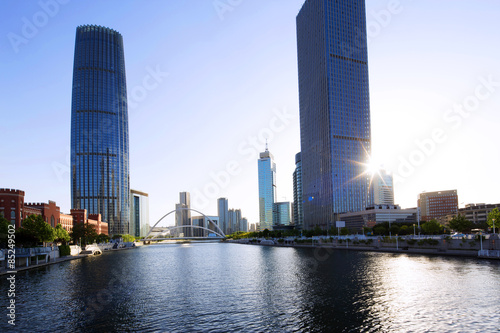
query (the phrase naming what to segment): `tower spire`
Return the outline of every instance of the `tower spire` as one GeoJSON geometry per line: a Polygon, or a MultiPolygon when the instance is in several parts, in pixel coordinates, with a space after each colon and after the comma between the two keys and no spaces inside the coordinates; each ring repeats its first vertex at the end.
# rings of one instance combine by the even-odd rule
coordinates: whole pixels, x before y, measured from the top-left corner
{"type": "Polygon", "coordinates": [[[265,150],[267,153],[268,149],[268,142],[266,137],[266,143],[265,150]]]}

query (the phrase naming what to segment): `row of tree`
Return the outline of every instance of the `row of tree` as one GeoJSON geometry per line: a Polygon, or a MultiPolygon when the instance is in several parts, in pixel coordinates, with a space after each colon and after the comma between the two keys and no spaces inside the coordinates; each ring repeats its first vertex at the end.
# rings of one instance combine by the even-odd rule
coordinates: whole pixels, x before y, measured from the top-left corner
{"type": "MultiPolygon", "coordinates": [[[[29,247],[38,245],[41,243],[60,243],[64,245],[71,241],[75,244],[80,244],[83,246],[94,243],[105,243],[110,241],[110,236],[103,234],[97,234],[94,226],[89,224],[79,223],[75,224],[69,233],[59,224],[54,228],[44,221],[43,217],[39,215],[31,215],[22,221],[22,226],[15,231],[16,246],[20,246],[29,247]]],[[[0,217],[0,243],[3,248],[7,243],[8,230],[10,222],[3,217],[0,217]]],[[[131,242],[136,239],[130,235],[114,235],[111,239],[123,239],[124,242],[131,242]]]]}
{"type": "MultiPolygon", "coordinates": [[[[391,223],[387,222],[379,223],[372,228],[365,227],[363,230],[366,235],[377,235],[381,236],[396,235],[408,235],[420,233],[426,235],[434,235],[451,233],[453,231],[464,233],[469,233],[473,229],[482,229],[493,228],[493,224],[497,229],[500,225],[500,211],[496,208],[489,213],[486,225],[478,225],[466,219],[464,215],[459,215],[453,218],[447,226],[442,225],[436,220],[427,221],[420,224],[420,229],[412,223],[391,223]]],[[[301,231],[297,230],[266,230],[258,232],[236,232],[226,237],[234,239],[249,238],[274,238],[303,236],[308,237],[325,235],[338,236],[339,229],[333,227],[328,230],[321,229],[318,225],[314,229],[301,231]]],[[[343,227],[340,231],[340,235],[345,235],[352,234],[357,232],[343,227]]]]}

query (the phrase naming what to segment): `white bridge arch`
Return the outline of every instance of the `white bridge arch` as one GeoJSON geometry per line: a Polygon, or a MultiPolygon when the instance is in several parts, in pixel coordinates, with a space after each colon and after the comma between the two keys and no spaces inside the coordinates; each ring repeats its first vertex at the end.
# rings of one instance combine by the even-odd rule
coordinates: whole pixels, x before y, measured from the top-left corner
{"type": "Polygon", "coordinates": [[[225,238],[226,237],[224,233],[216,223],[211,219],[200,211],[190,208],[182,207],[169,212],[159,219],[144,238],[145,239],[147,239],[151,233],[153,229],[154,228],[165,218],[169,215],[177,211],[182,210],[188,210],[193,211],[204,216],[207,220],[215,226],[219,232],[204,227],[189,225],[175,226],[167,227],[168,230],[183,228],[195,228],[207,230],[213,232],[219,236],[223,238],[225,238]]]}

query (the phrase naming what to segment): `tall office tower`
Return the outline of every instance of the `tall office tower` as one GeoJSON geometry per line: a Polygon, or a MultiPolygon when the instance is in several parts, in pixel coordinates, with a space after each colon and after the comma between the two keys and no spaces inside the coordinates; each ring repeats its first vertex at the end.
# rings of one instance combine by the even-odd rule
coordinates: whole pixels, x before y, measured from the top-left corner
{"type": "Polygon", "coordinates": [[[266,148],[265,152],[260,153],[260,158],[258,161],[258,170],[259,192],[259,210],[260,230],[264,230],[267,229],[272,230],[273,222],[273,216],[274,204],[276,201],[276,164],[275,166],[273,155],[269,152],[266,143],[266,148]]]}
{"type": "Polygon", "coordinates": [[[228,211],[229,221],[228,219],[229,223],[228,222],[229,228],[229,233],[232,233],[240,231],[241,215],[241,209],[231,209],[228,211]]]}
{"type": "MultiPolygon", "coordinates": [[[[176,226],[190,226],[191,224],[191,211],[189,210],[190,206],[190,192],[180,192],[180,198],[179,204],[176,204],[176,226]]],[[[193,235],[191,226],[185,228],[179,228],[180,232],[184,233],[184,237],[192,237],[193,235]]]]}
{"type": "Polygon", "coordinates": [[[149,231],[150,226],[149,223],[149,197],[147,193],[146,193],[131,189],[130,192],[130,229],[128,233],[133,236],[138,237],[142,237],[146,236],[149,231]]]}
{"type": "Polygon", "coordinates": [[[446,190],[448,191],[426,192],[419,194],[417,203],[420,210],[420,221],[428,221],[432,219],[436,219],[451,214],[456,215],[458,212],[458,197],[457,190],[446,190]]]}
{"type": "Polygon", "coordinates": [[[389,172],[385,170],[381,170],[375,174],[372,179],[372,185],[374,192],[374,205],[394,205],[394,196],[393,179],[393,175],[389,172]]]}
{"type": "Polygon", "coordinates": [[[336,219],[336,214],[362,210],[373,202],[372,190],[369,186],[369,179],[364,174],[371,150],[369,93],[366,33],[365,0],[338,1],[322,0],[306,0],[296,19],[297,33],[300,121],[301,139],[304,227],[309,230],[317,225],[324,229],[336,219]]]}
{"type": "Polygon", "coordinates": [[[228,199],[226,198],[219,198],[217,202],[218,202],[218,208],[219,226],[223,231],[226,235],[227,234],[229,233],[228,226],[229,219],[228,212],[229,211],[228,206],[228,199]]]}
{"type": "Polygon", "coordinates": [[[293,196],[294,200],[292,212],[293,218],[293,224],[298,225],[303,225],[303,209],[302,186],[302,165],[301,154],[300,152],[296,154],[295,159],[296,166],[295,170],[293,174],[293,196]]]}
{"type": "Polygon", "coordinates": [[[240,222],[240,231],[244,232],[248,232],[248,222],[247,218],[242,218],[240,222]]]}
{"type": "Polygon", "coordinates": [[[102,220],[109,223],[109,235],[129,233],[129,221],[130,217],[129,206],[130,187],[129,182],[129,143],[127,97],[123,42],[121,34],[111,29],[105,27],[85,25],[77,27],[75,48],[71,116],[71,192],[72,208],[87,210],[89,214],[101,214],[102,220]]]}

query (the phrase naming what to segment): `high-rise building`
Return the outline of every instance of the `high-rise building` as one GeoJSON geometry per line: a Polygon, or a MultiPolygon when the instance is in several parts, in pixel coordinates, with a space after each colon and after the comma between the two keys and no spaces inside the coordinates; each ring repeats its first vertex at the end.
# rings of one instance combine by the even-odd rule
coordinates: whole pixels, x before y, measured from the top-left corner
{"type": "Polygon", "coordinates": [[[242,218],[240,222],[240,226],[239,231],[246,232],[248,232],[248,222],[247,218],[242,218]]]}
{"type": "Polygon", "coordinates": [[[432,219],[436,219],[448,215],[457,215],[458,211],[458,197],[457,190],[446,190],[448,191],[426,192],[419,194],[417,203],[420,210],[420,219],[423,221],[428,221],[432,219]]]}
{"type": "Polygon", "coordinates": [[[229,233],[232,233],[240,231],[240,225],[242,216],[241,213],[241,209],[231,209],[228,211],[229,221],[229,233]]]}
{"type": "Polygon", "coordinates": [[[389,172],[385,170],[380,170],[372,177],[372,185],[374,193],[374,205],[394,205],[394,196],[393,179],[393,175],[389,172]]]}
{"type": "Polygon", "coordinates": [[[266,144],[266,148],[265,152],[260,153],[260,158],[258,161],[258,170],[259,192],[259,211],[260,229],[263,230],[267,229],[272,230],[273,222],[273,216],[274,204],[276,201],[276,167],[273,156],[269,151],[266,144]]]}
{"type": "Polygon", "coordinates": [[[130,191],[130,227],[129,234],[136,237],[145,237],[148,233],[150,228],[149,221],[149,197],[147,193],[142,192],[132,189],[130,191]]]}
{"type": "Polygon", "coordinates": [[[123,41],[121,34],[111,29],[98,26],[86,25],[77,27],[75,48],[71,116],[71,193],[72,207],[76,209],[86,209],[89,214],[102,214],[102,220],[109,223],[109,234],[124,234],[129,232],[129,198],[130,194],[129,179],[129,143],[127,97],[123,41]]]}
{"type": "Polygon", "coordinates": [[[229,230],[228,225],[229,219],[228,210],[229,212],[228,203],[228,199],[226,198],[219,198],[217,202],[218,204],[218,213],[219,221],[220,225],[219,226],[223,231],[225,234],[229,234],[229,230]]]}
{"type": "Polygon", "coordinates": [[[365,0],[338,1],[322,0],[306,0],[297,17],[297,37],[300,117],[304,229],[310,229],[317,225],[324,229],[335,220],[338,213],[362,211],[373,202],[368,176],[363,175],[371,150],[369,92],[367,54],[365,0]]]}
{"type": "MultiPolygon", "coordinates": [[[[192,224],[194,226],[201,227],[209,229],[218,233],[220,232],[214,224],[218,225],[219,227],[219,217],[217,216],[196,216],[191,218],[192,224]]],[[[211,233],[210,231],[199,228],[193,228],[193,236],[196,237],[208,237],[211,233]]]]}
{"type": "MultiPolygon", "coordinates": [[[[176,204],[176,226],[190,226],[191,224],[190,198],[190,192],[180,192],[180,199],[179,204],[176,204]]],[[[191,227],[187,227],[183,228],[179,228],[179,232],[183,233],[185,237],[192,237],[193,235],[191,227]]]]}
{"type": "Polygon", "coordinates": [[[276,203],[275,204],[275,212],[274,225],[290,225],[290,203],[288,202],[278,202],[276,203]]]}
{"type": "Polygon", "coordinates": [[[294,202],[292,211],[293,213],[293,224],[298,225],[303,225],[303,208],[302,185],[302,165],[301,154],[300,152],[296,154],[295,159],[296,166],[295,170],[293,174],[293,194],[294,202]]]}

